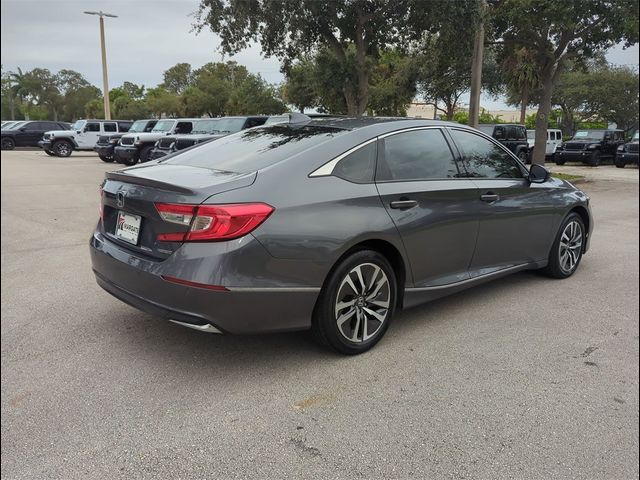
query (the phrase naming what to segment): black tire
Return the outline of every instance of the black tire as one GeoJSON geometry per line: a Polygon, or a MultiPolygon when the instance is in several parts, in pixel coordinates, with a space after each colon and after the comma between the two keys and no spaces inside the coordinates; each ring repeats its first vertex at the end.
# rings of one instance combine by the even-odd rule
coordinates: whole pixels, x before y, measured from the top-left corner
{"type": "Polygon", "coordinates": [[[614,163],[617,168],[625,168],[626,164],[623,160],[617,157],[614,159],[614,163]]]}
{"type": "Polygon", "coordinates": [[[54,152],[56,156],[65,158],[70,156],[73,151],[73,145],[69,141],[65,140],[58,140],[53,143],[52,147],[52,151],[54,152]]]}
{"type": "Polygon", "coordinates": [[[566,162],[560,155],[556,153],[554,156],[554,160],[555,164],[561,166],[565,164],[566,162]]]}
{"type": "Polygon", "coordinates": [[[592,167],[597,167],[600,163],[601,156],[601,152],[598,150],[594,150],[596,151],[593,151],[589,159],[588,160],[588,165],[592,167]]]}
{"type": "Polygon", "coordinates": [[[373,250],[360,250],[343,259],[330,274],[325,282],[313,312],[312,332],[317,341],[343,354],[352,355],[362,353],[370,349],[382,338],[388,327],[394,312],[397,296],[397,285],[395,273],[386,257],[373,250]],[[357,269],[364,282],[358,281],[357,269]],[[340,311],[338,300],[345,305],[340,311]],[[344,318],[342,323],[338,323],[340,318],[344,318]],[[377,316],[383,316],[381,321],[377,316]],[[347,279],[351,279],[351,284],[347,279]]]}
{"type": "Polygon", "coordinates": [[[99,157],[103,162],[110,163],[114,162],[114,160],[113,156],[100,155],[99,153],[99,157]]]}
{"type": "Polygon", "coordinates": [[[13,150],[15,147],[15,142],[12,138],[6,137],[7,138],[2,138],[1,143],[1,149],[4,150],[13,150]]]}
{"type": "Polygon", "coordinates": [[[152,145],[148,145],[141,148],[139,155],[139,157],[141,164],[150,160],[149,156],[153,147],[152,145]]]}
{"type": "Polygon", "coordinates": [[[528,151],[521,150],[517,155],[521,162],[526,165],[528,163],[530,163],[528,151]]]}
{"type": "Polygon", "coordinates": [[[44,152],[49,156],[56,156],[56,154],[52,151],[48,149],[44,149],[44,152]]]}
{"type": "MultiPolygon", "coordinates": [[[[541,270],[542,273],[553,278],[562,279],[570,277],[577,269],[581,260],[586,239],[586,232],[583,220],[579,214],[572,211],[564,220],[561,224],[550,252],[547,266],[541,270]],[[569,238],[569,242],[566,241],[565,234],[570,224],[577,224],[580,229],[580,245],[577,249],[577,243],[572,243],[572,238],[569,238]],[[570,246],[569,250],[574,253],[566,253],[571,256],[570,261],[572,263],[571,268],[567,268],[566,257],[562,254],[561,247],[561,242],[570,246]]],[[[562,250],[566,251],[568,249],[564,248],[562,250]]]]}
{"type": "Polygon", "coordinates": [[[124,158],[118,157],[116,160],[117,162],[127,166],[132,166],[137,164],[138,162],[138,158],[136,157],[128,158],[124,158]]]}

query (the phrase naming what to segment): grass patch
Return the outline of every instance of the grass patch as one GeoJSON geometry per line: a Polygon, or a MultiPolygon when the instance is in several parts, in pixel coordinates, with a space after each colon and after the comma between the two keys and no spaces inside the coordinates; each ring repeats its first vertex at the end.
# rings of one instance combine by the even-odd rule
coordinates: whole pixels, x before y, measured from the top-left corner
{"type": "Polygon", "coordinates": [[[584,179],[584,176],[579,175],[575,175],[563,173],[552,173],[551,176],[560,179],[570,181],[572,181],[584,179]]]}

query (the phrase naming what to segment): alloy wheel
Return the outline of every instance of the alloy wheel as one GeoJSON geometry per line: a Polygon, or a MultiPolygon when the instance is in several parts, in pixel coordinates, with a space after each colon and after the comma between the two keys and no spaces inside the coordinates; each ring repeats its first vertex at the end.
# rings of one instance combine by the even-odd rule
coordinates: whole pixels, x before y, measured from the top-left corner
{"type": "Polygon", "coordinates": [[[582,252],[583,236],[582,226],[575,220],[568,223],[565,227],[561,236],[559,247],[560,266],[565,273],[572,273],[577,266],[582,252]]]}
{"type": "Polygon", "coordinates": [[[339,286],[335,304],[335,320],[339,331],[348,341],[356,343],[363,343],[375,336],[388,318],[391,301],[391,289],[388,277],[380,267],[372,263],[363,263],[353,268],[344,278],[339,286]]]}

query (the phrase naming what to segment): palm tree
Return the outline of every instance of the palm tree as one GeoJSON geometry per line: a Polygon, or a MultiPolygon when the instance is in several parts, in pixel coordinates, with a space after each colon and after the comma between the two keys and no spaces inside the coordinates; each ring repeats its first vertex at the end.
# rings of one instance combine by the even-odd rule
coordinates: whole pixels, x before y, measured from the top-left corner
{"type": "Polygon", "coordinates": [[[532,52],[525,47],[523,47],[512,52],[503,59],[502,66],[505,73],[507,86],[519,96],[521,109],[520,112],[520,124],[526,123],[526,109],[529,103],[532,93],[540,86],[540,79],[536,67],[535,59],[532,52]]]}

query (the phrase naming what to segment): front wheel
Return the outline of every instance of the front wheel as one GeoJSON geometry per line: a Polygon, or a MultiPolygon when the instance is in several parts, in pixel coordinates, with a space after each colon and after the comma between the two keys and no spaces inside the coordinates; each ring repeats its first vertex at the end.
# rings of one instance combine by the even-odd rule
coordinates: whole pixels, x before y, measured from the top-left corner
{"type": "Polygon", "coordinates": [[[560,279],[567,278],[575,272],[581,260],[586,238],[586,233],[584,223],[580,215],[574,212],[569,214],[562,223],[549,255],[548,264],[541,272],[551,277],[560,279]]]}
{"type": "Polygon", "coordinates": [[[99,157],[102,161],[108,163],[112,163],[114,160],[113,156],[101,155],[100,153],[99,157]]]}
{"type": "Polygon", "coordinates": [[[44,152],[49,156],[56,156],[56,154],[52,151],[48,149],[44,149],[44,152]]]}
{"type": "Polygon", "coordinates": [[[1,149],[4,150],[13,150],[15,147],[15,141],[11,138],[6,137],[8,138],[2,138],[1,143],[1,149]]]}
{"type": "Polygon", "coordinates": [[[382,337],[386,331],[394,311],[397,295],[397,284],[394,272],[387,259],[379,253],[371,250],[361,250],[344,259],[330,275],[324,285],[314,310],[312,325],[312,332],[318,341],[341,353],[350,355],[362,353],[373,347],[382,337]]]}
{"type": "Polygon", "coordinates": [[[149,158],[152,148],[153,150],[153,146],[149,145],[143,147],[140,151],[140,152],[139,156],[141,164],[142,163],[146,162],[152,159],[149,158]]]}
{"type": "Polygon", "coordinates": [[[60,140],[55,142],[52,146],[52,150],[56,156],[61,157],[69,157],[73,151],[73,147],[70,142],[64,140],[60,140]]]}
{"type": "Polygon", "coordinates": [[[560,154],[556,153],[554,156],[554,160],[555,164],[561,166],[565,164],[566,162],[562,157],[560,154]]]}
{"type": "Polygon", "coordinates": [[[626,163],[621,159],[617,157],[616,157],[614,161],[616,167],[619,168],[625,168],[626,163]]]}
{"type": "Polygon", "coordinates": [[[600,164],[601,152],[597,150],[596,150],[594,151],[593,151],[588,161],[588,165],[594,167],[598,166],[600,164]]]}

